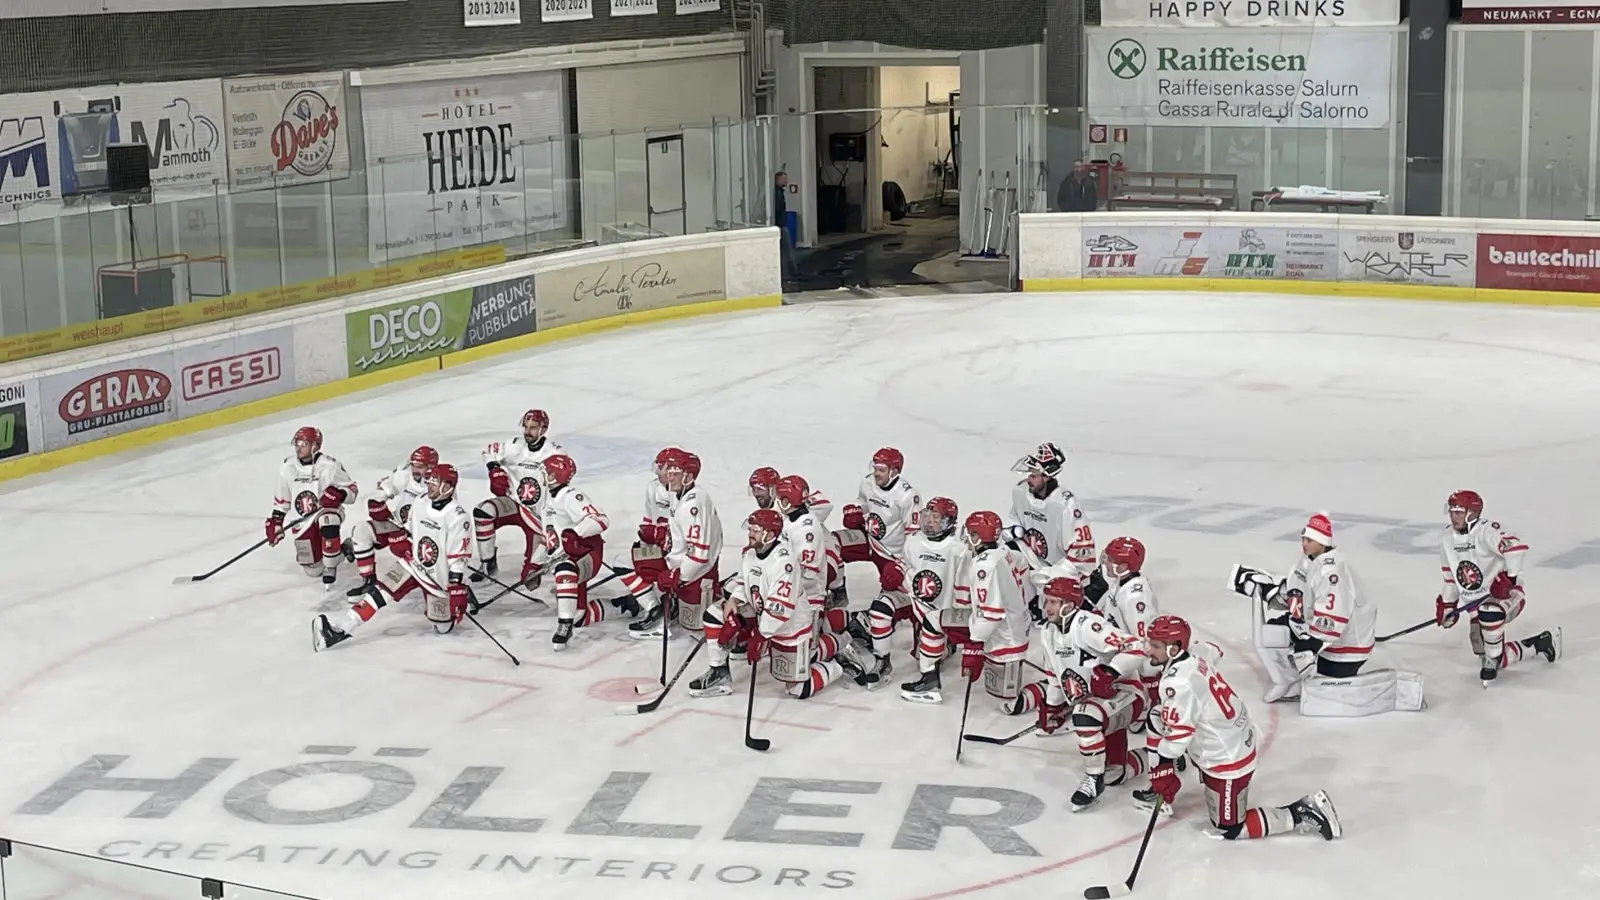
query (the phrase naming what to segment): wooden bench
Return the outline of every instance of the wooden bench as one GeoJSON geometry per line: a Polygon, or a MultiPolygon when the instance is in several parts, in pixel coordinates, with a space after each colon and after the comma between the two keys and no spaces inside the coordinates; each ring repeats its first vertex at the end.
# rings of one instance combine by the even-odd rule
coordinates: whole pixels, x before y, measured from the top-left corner
{"type": "Polygon", "coordinates": [[[1120,172],[1114,174],[1106,207],[1108,211],[1150,209],[1222,210],[1238,210],[1237,176],[1232,174],[1151,172],[1120,172]]]}

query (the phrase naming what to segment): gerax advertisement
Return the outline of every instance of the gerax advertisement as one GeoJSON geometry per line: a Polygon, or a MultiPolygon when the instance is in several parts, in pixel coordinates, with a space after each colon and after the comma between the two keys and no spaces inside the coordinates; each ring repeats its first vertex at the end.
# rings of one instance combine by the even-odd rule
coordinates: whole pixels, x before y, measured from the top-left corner
{"type": "Polygon", "coordinates": [[[173,353],[169,351],[44,377],[39,382],[39,400],[43,422],[44,449],[57,449],[175,420],[178,416],[173,353]]]}
{"type": "Polygon", "coordinates": [[[1600,238],[1570,235],[1545,235],[1482,233],[1477,236],[1477,287],[1485,288],[1579,292],[1600,292],[1600,238]]]}

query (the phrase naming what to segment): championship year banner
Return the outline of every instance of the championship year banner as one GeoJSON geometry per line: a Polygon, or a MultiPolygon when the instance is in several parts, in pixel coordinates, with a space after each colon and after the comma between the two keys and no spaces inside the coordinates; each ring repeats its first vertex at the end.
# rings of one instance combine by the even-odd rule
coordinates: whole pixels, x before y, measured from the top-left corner
{"type": "Polygon", "coordinates": [[[1400,22],[1400,0],[1103,0],[1100,24],[1104,26],[1146,28],[1269,27],[1391,26],[1400,22]]]}
{"type": "Polygon", "coordinates": [[[240,191],[326,182],[350,176],[350,150],[345,119],[345,75],[341,72],[229,79],[223,82],[230,156],[229,184],[240,191]]]}
{"type": "Polygon", "coordinates": [[[719,247],[640,255],[538,273],[535,283],[538,331],[617,315],[726,299],[724,248],[719,247]]]}
{"type": "Polygon", "coordinates": [[[567,148],[561,138],[567,133],[563,72],[555,71],[364,87],[362,111],[368,178],[370,257],[379,261],[513,239],[566,226],[567,148]]]}
{"type": "Polygon", "coordinates": [[[1091,120],[1122,125],[1170,125],[1248,127],[1276,126],[1378,129],[1390,125],[1396,32],[1337,28],[1295,31],[1265,30],[1142,28],[1138,29],[1091,27],[1088,32],[1088,107],[1091,120]]]}
{"type": "Polygon", "coordinates": [[[212,195],[226,186],[226,144],[223,136],[224,114],[220,80],[115,85],[0,96],[0,220],[17,216],[26,221],[59,216],[65,204],[78,204],[80,193],[103,189],[108,175],[104,146],[114,143],[142,143],[148,147],[154,199],[159,202],[212,195]]]}

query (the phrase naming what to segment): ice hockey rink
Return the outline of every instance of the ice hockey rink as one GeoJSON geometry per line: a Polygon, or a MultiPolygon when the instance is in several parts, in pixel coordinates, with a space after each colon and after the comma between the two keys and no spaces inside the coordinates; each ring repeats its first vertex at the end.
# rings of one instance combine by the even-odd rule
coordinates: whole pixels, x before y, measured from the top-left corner
{"type": "MultiPolygon", "coordinates": [[[[1154,834],[1136,895],[1177,900],[1600,897],[1599,789],[1593,769],[1600,488],[1600,313],[1481,305],[1287,296],[970,294],[831,302],[621,331],[470,366],[6,485],[0,499],[7,579],[0,610],[0,836],[323,898],[806,898],[1078,897],[1085,886],[1124,879],[1146,822],[1121,786],[1083,814],[1067,808],[1081,771],[1070,735],[956,750],[963,683],[947,663],[943,706],[906,704],[897,688],[913,674],[906,629],[897,632],[891,687],[874,692],[838,683],[809,701],[789,700],[763,672],[754,730],[773,744],[765,755],[742,745],[748,667],[734,661],[734,695],[694,701],[681,683],[653,715],[615,715],[660,673],[659,643],[631,641],[622,620],[579,631],[571,651],[551,653],[552,610],[509,596],[478,617],[523,661],[517,668],[470,624],[438,637],[411,600],[327,653],[312,653],[309,623],[316,611],[343,608],[354,567],[332,595],[300,572],[287,545],[261,551],[203,584],[173,586],[258,540],[293,429],[316,424],[365,491],[423,442],[462,469],[465,502],[488,495],[480,449],[515,432],[524,409],[541,406],[612,523],[608,560],[625,562],[654,451],[672,443],[698,452],[728,535],[725,574],[742,546],[748,472],[763,464],[801,475],[840,502],[854,492],[878,446],[900,447],[919,492],[1008,515],[1013,462],[1044,440],[1067,448],[1064,482],[1081,497],[1100,544],[1121,533],[1141,538],[1159,600],[1227,652],[1222,664],[1267,735],[1251,800],[1276,806],[1322,787],[1344,819],[1342,842],[1293,835],[1231,845],[1206,838],[1203,794],[1190,774],[1173,817],[1154,834]],[[1483,690],[1464,627],[1426,630],[1381,646],[1372,663],[1424,673],[1429,709],[1353,720],[1301,719],[1293,705],[1263,706],[1246,601],[1224,589],[1232,563],[1289,569],[1306,515],[1326,508],[1385,634],[1432,617],[1446,495],[1470,487],[1530,544],[1527,609],[1510,636],[1562,626],[1567,656],[1552,666],[1533,656],[1483,690]]],[[[115,889],[85,862],[8,860],[7,899],[181,896],[155,886],[115,889]]],[[[1006,736],[1030,722],[1002,716],[978,687],[967,731],[1006,736]]],[[[867,565],[849,569],[853,607],[865,607],[876,581],[867,565]]],[[[692,642],[682,635],[671,646],[674,668],[692,642]]],[[[515,536],[501,539],[503,561],[520,552],[515,536]]]]}

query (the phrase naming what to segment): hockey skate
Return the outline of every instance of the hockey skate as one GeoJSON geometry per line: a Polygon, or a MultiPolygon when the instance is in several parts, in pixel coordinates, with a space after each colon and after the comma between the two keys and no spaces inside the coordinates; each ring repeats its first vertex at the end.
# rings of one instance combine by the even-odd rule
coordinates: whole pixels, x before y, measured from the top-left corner
{"type": "Polygon", "coordinates": [[[933,704],[942,704],[942,695],[940,673],[935,669],[922,673],[918,680],[901,684],[901,691],[903,699],[911,702],[933,704]]]}
{"type": "Polygon", "coordinates": [[[1070,804],[1072,812],[1079,812],[1095,804],[1105,792],[1105,773],[1090,773],[1085,775],[1078,788],[1070,798],[1070,804]]]}
{"type": "Polygon", "coordinates": [[[482,561],[479,568],[469,574],[469,581],[475,583],[480,583],[497,574],[498,570],[497,559],[493,558],[489,558],[482,561]]]}
{"type": "Polygon", "coordinates": [[[571,619],[559,619],[557,627],[552,637],[552,650],[558,652],[566,649],[573,633],[575,622],[571,619]]]}
{"type": "Polygon", "coordinates": [[[331,565],[324,568],[321,579],[324,590],[332,591],[337,581],[337,569],[331,565]]]}
{"type": "Polygon", "coordinates": [[[689,696],[697,698],[728,695],[733,692],[729,666],[725,664],[712,666],[703,674],[689,683],[689,696]]]}
{"type": "Polygon", "coordinates": [[[876,690],[884,685],[892,667],[887,656],[880,657],[865,649],[863,643],[853,640],[847,640],[842,643],[836,657],[841,666],[850,674],[857,684],[871,690],[876,690]]]}
{"type": "MultiPolygon", "coordinates": [[[[660,638],[665,630],[665,612],[667,604],[663,601],[654,605],[651,609],[644,613],[644,618],[630,623],[628,627],[632,637],[641,640],[660,638]]],[[[630,595],[624,595],[625,600],[633,606],[630,613],[635,616],[639,615],[641,610],[636,600],[630,595]]],[[[626,611],[630,611],[623,605],[620,597],[617,604],[626,611]]]]}
{"type": "Polygon", "coordinates": [[[847,623],[846,630],[849,636],[867,646],[871,646],[872,640],[869,623],[869,615],[867,611],[859,611],[849,616],[847,623]]]}
{"type": "Polygon", "coordinates": [[[1318,791],[1289,804],[1287,808],[1293,817],[1295,832],[1301,834],[1319,834],[1326,840],[1330,841],[1342,836],[1342,825],[1328,795],[1323,791],[1318,791]]]}
{"type": "MultiPolygon", "coordinates": [[[[1154,809],[1159,796],[1154,790],[1147,789],[1138,789],[1131,792],[1131,797],[1136,808],[1145,812],[1149,812],[1154,809]]],[[[1173,813],[1172,804],[1162,803],[1161,808],[1161,815],[1170,817],[1173,813]]]]}
{"type": "Polygon", "coordinates": [[[331,624],[326,615],[318,615],[313,622],[313,647],[315,652],[330,648],[347,639],[351,636],[336,629],[331,624]]]}

